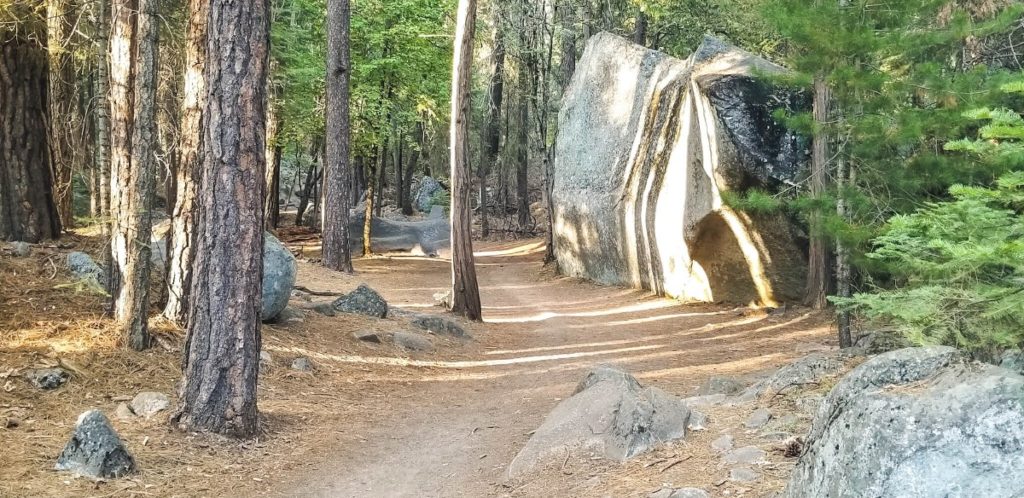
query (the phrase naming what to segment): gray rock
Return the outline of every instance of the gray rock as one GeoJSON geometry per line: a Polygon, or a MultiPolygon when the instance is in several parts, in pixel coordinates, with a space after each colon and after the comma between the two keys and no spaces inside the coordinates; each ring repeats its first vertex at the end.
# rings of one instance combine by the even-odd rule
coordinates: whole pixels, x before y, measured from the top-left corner
{"type": "Polygon", "coordinates": [[[305,321],[305,315],[302,311],[287,305],[281,312],[270,321],[271,323],[284,325],[302,323],[305,321]]]}
{"type": "Polygon", "coordinates": [[[312,310],[318,313],[326,316],[333,317],[337,314],[332,303],[320,303],[311,307],[312,310]]]}
{"type": "Polygon", "coordinates": [[[723,453],[730,451],[733,447],[734,441],[733,437],[727,434],[721,436],[713,441],[712,441],[711,445],[712,449],[718,452],[723,453]]]}
{"type": "Polygon", "coordinates": [[[261,320],[266,321],[271,320],[284,310],[287,305],[293,289],[297,273],[297,264],[293,255],[278,239],[268,232],[264,232],[261,320]]]}
{"type": "Polygon", "coordinates": [[[40,389],[49,390],[58,388],[65,384],[70,379],[70,374],[62,368],[44,368],[42,369],[35,369],[25,372],[24,376],[35,386],[40,389]]]}
{"type": "MultiPolygon", "coordinates": [[[[398,252],[435,257],[450,255],[450,224],[447,218],[430,218],[412,221],[403,221],[383,219],[373,216],[371,220],[371,251],[380,254],[398,252]]],[[[353,215],[350,221],[350,247],[355,254],[361,253],[363,246],[362,237],[365,213],[361,212],[353,215]]]]}
{"type": "Polygon", "coordinates": [[[360,341],[372,343],[381,344],[387,341],[390,334],[376,331],[358,331],[352,333],[353,337],[360,341]]]}
{"type": "Polygon", "coordinates": [[[671,488],[664,488],[648,495],[648,498],[708,498],[709,496],[703,489],[688,487],[686,488],[673,489],[671,488]]]}
{"type": "Polygon", "coordinates": [[[999,366],[1006,369],[1013,371],[1020,374],[1024,374],[1024,352],[1018,349],[1005,351],[1000,357],[999,366]]]}
{"type": "Polygon", "coordinates": [[[447,309],[451,307],[451,290],[435,293],[432,296],[436,305],[447,309]]]}
{"type": "Polygon", "coordinates": [[[807,162],[807,142],[771,116],[775,110],[806,111],[808,102],[797,92],[779,89],[757,74],[779,74],[784,69],[720,41],[708,37],[692,57],[681,61],[607,33],[592,35],[564,92],[558,120],[552,190],[553,248],[561,273],[606,284],[644,287],[684,300],[770,303],[769,295],[750,277],[751,266],[740,247],[754,247],[768,287],[777,301],[796,301],[802,296],[807,266],[796,226],[782,214],[753,215],[744,219],[742,231],[728,227],[733,215],[722,203],[721,193],[754,187],[775,193],[800,178],[807,162]],[[710,163],[701,150],[716,150],[710,163]],[[646,213],[646,223],[636,223],[638,213],[646,213]],[[697,105],[680,112],[683,101],[697,105]],[[668,165],[652,169],[652,163],[668,165]]]}
{"type": "Polygon", "coordinates": [[[128,405],[127,403],[122,402],[118,404],[115,410],[115,417],[119,420],[127,421],[128,420],[132,420],[136,418],[135,414],[128,405]]]}
{"type": "Polygon", "coordinates": [[[97,479],[119,478],[133,473],[136,468],[134,460],[124,446],[105,415],[98,410],[90,410],[80,415],[71,438],[58,458],[55,469],[61,471],[68,471],[80,476],[97,479]]]}
{"type": "Polygon", "coordinates": [[[906,338],[896,331],[890,330],[880,330],[863,334],[857,339],[854,346],[851,350],[852,354],[873,355],[904,348],[911,346],[910,342],[906,338]]]}
{"type": "Polygon", "coordinates": [[[260,351],[259,360],[261,368],[266,367],[270,367],[273,363],[273,359],[272,354],[268,351],[263,350],[260,351]]]}
{"type": "Polygon", "coordinates": [[[433,351],[434,347],[428,338],[418,334],[406,332],[395,332],[392,337],[395,345],[410,351],[433,351]]]}
{"type": "Polygon", "coordinates": [[[130,403],[130,407],[133,413],[146,419],[150,419],[159,412],[168,408],[170,404],[170,400],[168,396],[164,394],[156,392],[141,392],[134,397],[130,403]]]}
{"type": "Polygon", "coordinates": [[[704,396],[720,394],[729,395],[735,394],[743,390],[746,385],[745,383],[732,377],[722,376],[712,376],[701,385],[697,392],[698,396],[704,396]]]}
{"type": "Polygon", "coordinates": [[[684,401],[688,406],[700,408],[701,407],[712,407],[720,404],[727,400],[728,396],[724,394],[711,394],[713,395],[697,396],[685,398],[684,401]]]}
{"type": "Polygon", "coordinates": [[[659,389],[651,387],[644,388],[631,375],[611,367],[601,367],[589,373],[579,385],[573,395],[556,406],[511,463],[508,471],[510,476],[515,477],[555,460],[561,461],[568,454],[579,457],[594,456],[620,462],[650,450],[657,444],[683,438],[686,433],[686,424],[691,412],[681,400],[659,389]]]}
{"type": "Polygon", "coordinates": [[[76,251],[72,252],[67,255],[67,267],[76,279],[90,281],[100,285],[106,282],[106,275],[104,270],[86,253],[76,251]]]}
{"type": "Polygon", "coordinates": [[[763,450],[755,446],[746,446],[731,451],[725,454],[722,458],[724,463],[731,464],[754,464],[765,460],[766,454],[763,450]]]}
{"type": "Polygon", "coordinates": [[[758,429],[767,424],[772,417],[771,412],[765,408],[758,408],[752,413],[744,423],[744,426],[749,429],[758,429]]]}
{"type": "Polygon", "coordinates": [[[386,318],[388,313],[388,304],[378,293],[365,284],[360,284],[355,290],[345,295],[340,297],[331,304],[336,312],[360,314],[377,318],[386,318]]]}
{"type": "Polygon", "coordinates": [[[742,482],[746,483],[753,482],[759,479],[760,475],[755,471],[746,467],[738,467],[730,470],[730,480],[736,482],[742,482]]]}
{"type": "Polygon", "coordinates": [[[784,441],[789,439],[793,436],[791,433],[782,431],[777,431],[773,432],[768,432],[761,434],[761,438],[767,441],[784,441]]]}
{"type": "Polygon", "coordinates": [[[435,194],[444,188],[435,179],[429,176],[425,176],[419,181],[419,186],[414,197],[415,201],[415,206],[418,211],[425,213],[432,213],[432,199],[435,194]]]}
{"type": "Polygon", "coordinates": [[[471,337],[463,328],[453,321],[441,317],[430,315],[421,315],[411,321],[411,325],[437,335],[450,337],[458,339],[471,339],[471,337]]]}
{"type": "Polygon", "coordinates": [[[293,360],[291,367],[294,370],[302,372],[311,372],[315,369],[312,361],[305,357],[298,357],[293,360]]]}
{"type": "Polygon", "coordinates": [[[751,401],[766,393],[773,394],[786,392],[810,385],[816,385],[824,377],[839,371],[844,364],[836,358],[829,355],[814,353],[797,360],[790,364],[783,367],[768,377],[760,381],[743,391],[738,397],[738,401],[751,401]]]}
{"type": "Polygon", "coordinates": [[[896,498],[943,496],[1001,498],[1024,496],[1024,480],[1019,479],[1024,465],[1024,377],[999,367],[965,361],[953,348],[935,346],[899,350],[874,356],[842,378],[828,395],[813,421],[806,445],[783,495],[787,498],[884,496],[896,498]]]}
{"type": "Polygon", "coordinates": [[[821,405],[825,397],[818,395],[811,395],[799,397],[795,400],[795,407],[803,414],[813,416],[821,405]]]}
{"type": "Polygon", "coordinates": [[[701,431],[706,429],[708,417],[705,413],[692,409],[691,412],[687,427],[691,431],[701,431]]]}
{"type": "Polygon", "coordinates": [[[15,241],[10,244],[10,247],[13,255],[17,257],[28,257],[31,253],[31,246],[29,243],[22,241],[15,241]]]}

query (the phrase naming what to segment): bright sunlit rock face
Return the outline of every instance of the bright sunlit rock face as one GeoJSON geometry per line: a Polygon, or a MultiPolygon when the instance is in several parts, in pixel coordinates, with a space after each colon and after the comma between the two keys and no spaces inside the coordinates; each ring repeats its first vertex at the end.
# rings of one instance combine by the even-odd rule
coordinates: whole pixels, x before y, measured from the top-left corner
{"type": "Polygon", "coordinates": [[[677,60],[603,32],[591,38],[565,95],[559,121],[553,191],[555,253],[563,273],[604,283],[637,287],[689,301],[721,301],[768,306],[795,299],[801,294],[806,268],[805,257],[792,224],[781,215],[748,215],[728,208],[722,193],[756,187],[772,192],[796,181],[807,159],[803,141],[770,118],[775,108],[803,105],[801,96],[777,93],[752,77],[756,73],[782,71],[779,67],[710,38],[687,60],[677,60]]]}

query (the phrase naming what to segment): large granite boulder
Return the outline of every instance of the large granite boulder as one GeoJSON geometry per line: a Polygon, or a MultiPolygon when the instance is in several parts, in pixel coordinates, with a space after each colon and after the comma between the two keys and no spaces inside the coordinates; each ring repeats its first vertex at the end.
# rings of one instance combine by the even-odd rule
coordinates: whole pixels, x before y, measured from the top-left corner
{"type": "Polygon", "coordinates": [[[996,366],[965,361],[952,347],[905,348],[873,357],[839,380],[817,412],[803,452],[783,495],[787,498],[892,497],[1024,497],[1024,481],[1020,478],[1024,463],[1024,376],[996,366]]]}
{"type": "MultiPolygon", "coordinates": [[[[371,220],[371,249],[374,253],[407,252],[415,255],[444,256],[450,254],[450,226],[447,218],[429,218],[418,221],[405,221],[384,219],[373,216],[371,220]]],[[[356,254],[361,253],[363,246],[363,227],[366,213],[359,212],[352,215],[350,223],[350,248],[356,254]]]]}
{"type": "Polygon", "coordinates": [[[266,321],[271,320],[284,310],[288,303],[297,275],[297,263],[290,251],[275,237],[269,233],[264,233],[263,273],[262,280],[262,303],[261,320],[266,321]]]}
{"type": "Polygon", "coordinates": [[[119,478],[134,472],[136,468],[134,460],[124,447],[118,435],[105,415],[98,410],[90,410],[80,415],[72,435],[59,457],[55,466],[55,470],[68,471],[76,475],[97,479],[119,478]]]}
{"type": "Polygon", "coordinates": [[[423,213],[430,213],[432,209],[432,199],[435,194],[444,188],[435,179],[429,176],[424,176],[420,181],[414,199],[414,204],[417,210],[423,213]]]}
{"type": "Polygon", "coordinates": [[[798,299],[805,283],[806,259],[795,225],[782,214],[750,214],[730,209],[723,200],[724,191],[740,193],[755,187],[772,193],[794,183],[803,173],[807,157],[807,140],[789,131],[772,117],[777,109],[806,109],[807,99],[802,94],[777,89],[755,75],[780,72],[784,69],[709,37],[691,57],[681,61],[604,32],[591,37],[563,98],[556,143],[553,188],[554,251],[562,272],[606,284],[634,286],[685,300],[770,304],[798,299]]]}
{"type": "Polygon", "coordinates": [[[591,371],[580,383],[571,397],[559,403],[513,460],[508,470],[509,476],[516,477],[552,461],[564,459],[568,453],[580,457],[596,456],[620,462],[650,450],[659,443],[680,439],[685,436],[690,409],[679,399],[655,387],[643,388],[632,375],[612,367],[600,367],[591,371]]]}

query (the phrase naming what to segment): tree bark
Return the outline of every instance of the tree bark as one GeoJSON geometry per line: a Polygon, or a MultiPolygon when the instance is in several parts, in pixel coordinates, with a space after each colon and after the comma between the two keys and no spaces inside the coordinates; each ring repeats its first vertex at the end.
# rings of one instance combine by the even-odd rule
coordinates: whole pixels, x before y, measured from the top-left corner
{"type": "Polygon", "coordinates": [[[647,40],[647,35],[648,19],[646,13],[641,10],[636,15],[633,37],[633,42],[642,46],[646,46],[647,40]]]}
{"type": "MultiPolygon", "coordinates": [[[[94,163],[98,174],[100,209],[101,216],[110,216],[110,120],[109,83],[109,70],[108,51],[110,23],[110,13],[107,8],[108,1],[98,1],[91,3],[94,9],[95,25],[95,38],[94,47],[96,59],[96,70],[95,91],[97,102],[95,106],[96,134],[95,158],[94,163]]],[[[107,225],[103,223],[104,230],[107,225]]]]}
{"type": "Polygon", "coordinates": [[[564,0],[562,5],[559,10],[562,31],[561,42],[560,69],[561,85],[564,93],[575,71],[576,59],[576,35],[575,28],[573,23],[574,19],[573,5],[572,0],[564,0]]]}
{"type": "MultiPolygon", "coordinates": [[[[851,269],[849,261],[849,250],[844,243],[837,236],[836,245],[836,266],[837,296],[843,298],[849,298],[852,292],[851,277],[851,269]]],[[[847,201],[842,189],[849,185],[851,176],[847,162],[841,157],[838,162],[837,173],[837,186],[840,192],[837,198],[837,215],[844,220],[848,219],[847,201]]],[[[840,347],[845,348],[853,346],[853,341],[851,327],[851,315],[849,310],[841,309],[837,313],[838,332],[840,347]]]]}
{"type": "Polygon", "coordinates": [[[473,256],[471,225],[471,214],[469,200],[471,172],[468,161],[468,142],[471,67],[476,16],[476,0],[459,0],[455,36],[452,78],[451,119],[450,127],[451,183],[451,212],[450,216],[452,252],[452,312],[477,321],[482,319],[480,297],[473,256]]]}
{"type": "MultiPolygon", "coordinates": [[[[488,118],[484,133],[484,156],[478,167],[480,219],[482,236],[487,237],[489,233],[489,202],[487,196],[487,179],[491,166],[497,162],[499,153],[501,129],[500,124],[504,85],[504,66],[505,54],[504,33],[500,21],[500,13],[496,12],[494,16],[495,25],[492,56],[492,74],[488,90],[488,118]]],[[[494,8],[499,9],[502,3],[496,3],[494,8]]]]}
{"type": "Polygon", "coordinates": [[[351,259],[349,225],[350,221],[352,178],[352,166],[349,159],[350,153],[350,79],[351,69],[349,41],[350,37],[350,0],[327,0],[328,51],[327,58],[326,94],[327,104],[325,122],[327,139],[325,155],[323,237],[323,264],[328,268],[349,273],[353,272],[351,259]]]}
{"type": "Polygon", "coordinates": [[[279,196],[280,176],[278,147],[276,142],[278,129],[280,125],[278,112],[274,102],[275,89],[268,77],[268,109],[266,138],[266,162],[267,166],[265,182],[266,186],[266,197],[264,201],[265,227],[268,230],[276,229],[278,225],[280,208],[279,196]]]}
{"type": "Polygon", "coordinates": [[[46,43],[45,21],[30,20],[15,31],[0,25],[0,239],[33,242],[59,237],[61,227],[53,192],[52,161],[48,129],[50,118],[47,105],[49,64],[46,43]]]}
{"type": "Polygon", "coordinates": [[[198,217],[197,190],[202,179],[203,165],[203,110],[206,104],[206,88],[204,71],[206,56],[206,37],[209,0],[189,0],[189,15],[186,40],[186,52],[184,94],[181,106],[181,137],[179,147],[179,163],[176,169],[176,191],[169,236],[168,266],[167,277],[168,298],[163,315],[181,326],[187,325],[195,255],[198,217]]]}
{"type": "Polygon", "coordinates": [[[314,185],[321,180],[322,174],[317,164],[314,160],[311,164],[306,177],[297,208],[295,226],[304,226],[304,221],[303,219],[311,198],[314,192],[314,185]]]}
{"type": "Polygon", "coordinates": [[[115,0],[112,4],[112,32],[115,39],[126,43],[111,43],[111,118],[112,183],[111,294],[115,299],[114,315],[126,344],[134,350],[143,350],[149,346],[148,313],[152,212],[155,185],[156,107],[157,21],[154,0],[115,0]]]}
{"type": "Polygon", "coordinates": [[[55,200],[62,227],[68,229],[74,227],[72,176],[78,151],[78,145],[75,140],[77,134],[75,129],[77,104],[76,99],[74,62],[70,48],[70,39],[73,32],[74,10],[72,2],[65,0],[48,0],[47,5],[48,37],[47,38],[50,61],[49,103],[51,120],[51,145],[54,174],[54,190],[55,200]]]}
{"type": "Polygon", "coordinates": [[[234,0],[211,0],[207,20],[206,100],[203,115],[203,173],[199,201],[200,216],[194,276],[178,406],[171,420],[184,429],[212,432],[242,438],[257,434],[257,380],[259,367],[263,240],[263,200],[264,196],[266,84],[269,42],[269,0],[238,2],[234,0]]]}
{"type": "Polygon", "coordinates": [[[363,257],[368,256],[372,254],[371,237],[371,232],[373,213],[375,184],[377,183],[374,164],[375,160],[371,160],[366,164],[369,164],[369,173],[367,176],[367,184],[365,201],[363,232],[363,257]]]}
{"type": "Polygon", "coordinates": [[[404,178],[403,185],[406,191],[404,197],[404,202],[401,207],[402,213],[407,216],[412,215],[414,211],[412,195],[411,189],[414,171],[415,171],[419,161],[421,148],[424,147],[424,131],[422,121],[417,121],[415,127],[415,142],[410,148],[409,159],[404,169],[404,178]]]}
{"type": "MultiPolygon", "coordinates": [[[[828,249],[823,229],[821,212],[816,209],[811,212],[809,217],[810,239],[808,258],[808,272],[803,305],[817,309],[826,308],[829,283],[828,249]]],[[[811,197],[819,198],[826,192],[827,162],[829,158],[829,136],[824,130],[829,118],[829,109],[831,105],[831,92],[824,80],[820,76],[814,80],[813,117],[816,127],[816,131],[813,139],[811,169],[809,183],[811,197]]]]}
{"type": "MultiPolygon", "coordinates": [[[[525,232],[529,225],[530,217],[528,193],[528,154],[529,146],[528,142],[529,130],[529,104],[525,88],[520,97],[517,128],[516,166],[517,224],[519,231],[525,232]]],[[[523,70],[520,81],[527,81],[523,70]]]]}

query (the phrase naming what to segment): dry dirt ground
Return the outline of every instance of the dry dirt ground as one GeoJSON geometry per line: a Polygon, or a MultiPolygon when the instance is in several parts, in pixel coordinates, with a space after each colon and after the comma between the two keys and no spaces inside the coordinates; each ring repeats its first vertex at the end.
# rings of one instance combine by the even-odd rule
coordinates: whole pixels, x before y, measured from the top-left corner
{"type": "MultiPolygon", "coordinates": [[[[479,244],[476,255],[486,323],[465,325],[475,339],[465,343],[436,339],[436,352],[413,353],[353,339],[353,331],[408,329],[408,318],[400,313],[385,320],[306,313],[302,321],[264,327],[263,346],[273,357],[272,366],[261,373],[260,400],[264,433],[259,439],[239,443],[207,435],[184,433],[166,425],[166,413],[149,420],[112,420],[142,470],[132,478],[96,483],[59,474],[51,469],[80,412],[96,406],[112,416],[119,400],[150,389],[174,395],[181,332],[156,321],[162,346],[144,353],[125,352],[116,346],[112,324],[102,316],[102,297],[70,285],[59,264],[68,247],[38,247],[27,260],[0,253],[0,445],[0,496],[545,496],[570,493],[576,496],[645,496],[665,485],[702,487],[715,496],[763,496],[781,488],[795,459],[770,451],[759,482],[741,485],[725,481],[729,471],[709,449],[709,442],[725,431],[736,437],[737,445],[756,444],[769,451],[772,446],[741,426],[753,406],[711,411],[709,428],[624,464],[568,459],[520,480],[505,478],[507,465],[552,408],[570,393],[588,368],[601,364],[617,364],[634,373],[641,382],[686,397],[711,375],[755,376],[815,350],[831,347],[831,325],[825,317],[794,307],[778,315],[717,305],[684,305],[637,291],[599,286],[555,276],[542,267],[540,241],[479,244]],[[27,368],[59,363],[76,372],[65,388],[41,393],[18,376],[27,368]],[[290,371],[289,365],[298,355],[311,358],[317,368],[313,374],[290,371]]],[[[355,276],[330,272],[303,259],[317,256],[316,247],[293,245],[301,260],[298,284],[317,291],[346,292],[365,281],[397,308],[415,313],[442,313],[431,297],[450,285],[447,261],[421,257],[381,257],[357,260],[355,276]]],[[[296,296],[291,304],[300,307],[332,298],[296,296]]],[[[95,250],[95,240],[77,236],[68,245],[95,250]]]]}

